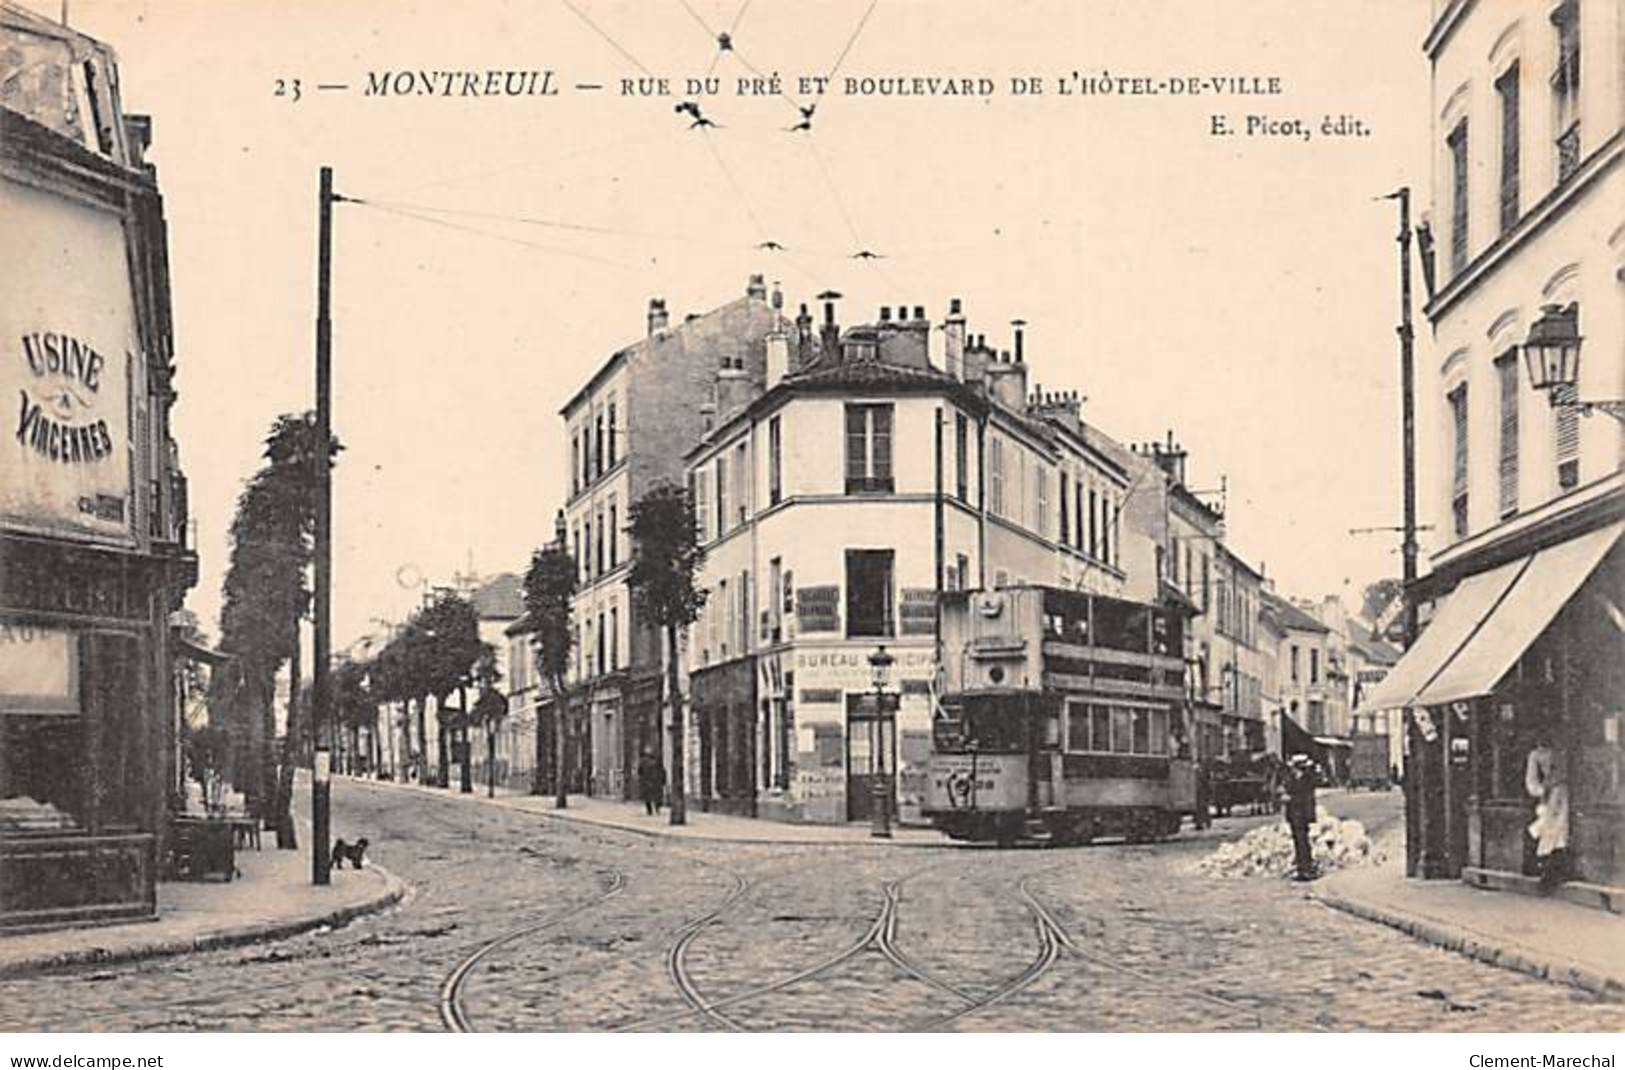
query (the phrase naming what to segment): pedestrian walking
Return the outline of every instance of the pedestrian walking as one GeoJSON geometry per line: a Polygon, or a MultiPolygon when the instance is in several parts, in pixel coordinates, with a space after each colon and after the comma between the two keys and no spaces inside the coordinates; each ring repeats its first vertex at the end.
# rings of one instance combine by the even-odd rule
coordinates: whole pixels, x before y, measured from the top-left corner
{"type": "Polygon", "coordinates": [[[645,750],[639,760],[636,772],[640,797],[644,803],[647,815],[657,815],[661,810],[666,781],[665,768],[651,750],[645,750]]]}
{"type": "Polygon", "coordinates": [[[1312,881],[1316,875],[1309,829],[1315,818],[1315,765],[1306,754],[1294,754],[1284,770],[1283,788],[1286,799],[1286,819],[1293,837],[1295,870],[1294,881],[1312,881]]]}
{"type": "Polygon", "coordinates": [[[1526,761],[1526,791],[1536,802],[1534,819],[1528,827],[1528,834],[1535,839],[1536,856],[1539,861],[1541,888],[1549,892],[1566,879],[1569,814],[1569,795],[1564,766],[1564,755],[1552,746],[1549,733],[1542,729],[1526,761]]]}

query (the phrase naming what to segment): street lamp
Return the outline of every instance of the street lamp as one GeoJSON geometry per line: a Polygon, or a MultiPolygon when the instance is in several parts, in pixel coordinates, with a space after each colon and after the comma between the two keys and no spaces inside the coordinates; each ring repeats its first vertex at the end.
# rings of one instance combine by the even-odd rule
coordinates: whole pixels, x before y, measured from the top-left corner
{"type": "Polygon", "coordinates": [[[1552,304],[1545,305],[1541,315],[1531,327],[1523,348],[1531,383],[1534,389],[1547,391],[1552,407],[1575,409],[1585,416],[1599,410],[1625,423],[1625,401],[1562,399],[1558,397],[1558,387],[1576,388],[1578,382],[1579,358],[1582,339],[1578,332],[1578,307],[1572,303],[1567,306],[1552,304]]]}
{"type": "Polygon", "coordinates": [[[883,643],[868,657],[875,696],[875,716],[872,722],[870,757],[871,789],[872,794],[871,835],[877,838],[891,838],[890,807],[892,795],[889,766],[886,760],[886,743],[895,734],[886,732],[890,696],[886,690],[895,658],[887,652],[883,643]]]}

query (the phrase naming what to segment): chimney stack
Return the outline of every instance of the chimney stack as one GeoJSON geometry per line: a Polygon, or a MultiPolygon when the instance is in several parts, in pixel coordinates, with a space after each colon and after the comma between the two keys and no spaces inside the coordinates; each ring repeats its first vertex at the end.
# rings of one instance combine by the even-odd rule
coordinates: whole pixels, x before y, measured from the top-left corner
{"type": "Polygon", "coordinates": [[[839,360],[839,328],[836,318],[835,302],[842,296],[838,291],[826,290],[818,295],[819,300],[824,301],[824,318],[821,330],[820,344],[824,357],[832,362],[839,360]]]}
{"type": "Polygon", "coordinates": [[[998,360],[987,367],[986,374],[990,392],[997,402],[1014,412],[1024,412],[1027,395],[1027,369],[1025,365],[1014,361],[1008,352],[1001,352],[998,360]]]}
{"type": "Polygon", "coordinates": [[[766,300],[768,295],[763,274],[750,274],[748,282],[746,296],[753,299],[766,300]]]}
{"type": "Polygon", "coordinates": [[[667,327],[668,321],[668,315],[664,299],[656,297],[650,299],[647,314],[648,332],[651,336],[667,327]]]}
{"type": "Polygon", "coordinates": [[[962,380],[967,378],[965,369],[966,325],[962,310],[962,303],[960,298],[951,298],[947,317],[943,326],[945,369],[950,376],[962,380]]]}
{"type": "Polygon", "coordinates": [[[776,325],[766,336],[766,388],[772,390],[789,372],[790,348],[790,340],[782,325],[776,325]]]}
{"type": "Polygon", "coordinates": [[[1019,364],[1024,363],[1024,328],[1027,322],[1021,318],[1012,321],[1014,340],[1014,361],[1019,364]]]}
{"type": "Polygon", "coordinates": [[[807,305],[804,301],[799,306],[799,310],[795,320],[796,328],[796,348],[798,367],[804,366],[812,361],[812,318],[807,305]]]}
{"type": "Polygon", "coordinates": [[[889,323],[891,316],[891,310],[889,306],[882,305],[879,310],[879,322],[884,323],[889,323]]]}
{"type": "Polygon", "coordinates": [[[782,311],[783,307],[783,295],[778,281],[775,281],[771,292],[770,299],[771,307],[776,311],[782,311]]]}

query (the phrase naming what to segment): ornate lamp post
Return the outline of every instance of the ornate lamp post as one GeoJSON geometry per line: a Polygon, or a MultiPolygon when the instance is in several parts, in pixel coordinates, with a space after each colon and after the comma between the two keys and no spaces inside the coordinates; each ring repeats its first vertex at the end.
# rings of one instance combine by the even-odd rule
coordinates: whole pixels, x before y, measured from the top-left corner
{"type": "Polygon", "coordinates": [[[895,732],[887,732],[891,711],[890,700],[894,697],[886,690],[895,660],[886,650],[883,643],[868,657],[875,697],[875,717],[871,723],[870,767],[872,796],[871,835],[877,838],[891,838],[890,809],[893,793],[891,764],[888,760],[887,743],[895,739],[895,732]]]}
{"type": "Polygon", "coordinates": [[[1583,400],[1558,398],[1558,387],[1576,388],[1578,380],[1579,360],[1582,338],[1577,331],[1578,308],[1573,304],[1566,306],[1548,304],[1531,327],[1523,348],[1531,383],[1535,389],[1547,391],[1552,407],[1577,409],[1583,416],[1599,410],[1625,423],[1625,400],[1583,400]]]}

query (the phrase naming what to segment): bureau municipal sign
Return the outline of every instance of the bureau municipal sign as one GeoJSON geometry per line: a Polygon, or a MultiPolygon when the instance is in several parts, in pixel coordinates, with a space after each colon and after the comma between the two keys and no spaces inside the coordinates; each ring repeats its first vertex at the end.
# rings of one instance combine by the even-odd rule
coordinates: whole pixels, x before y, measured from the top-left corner
{"type": "Polygon", "coordinates": [[[131,497],[131,413],[142,392],[131,388],[131,370],[139,370],[133,331],[134,318],[122,225],[115,215],[0,180],[0,213],[8,222],[0,231],[0,262],[7,265],[7,299],[0,303],[0,395],[6,408],[5,435],[0,440],[0,527],[128,542],[135,523],[131,497]]]}

